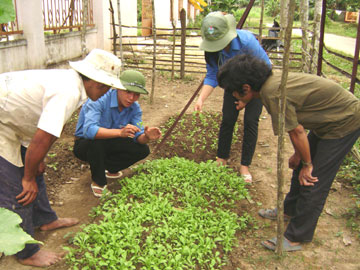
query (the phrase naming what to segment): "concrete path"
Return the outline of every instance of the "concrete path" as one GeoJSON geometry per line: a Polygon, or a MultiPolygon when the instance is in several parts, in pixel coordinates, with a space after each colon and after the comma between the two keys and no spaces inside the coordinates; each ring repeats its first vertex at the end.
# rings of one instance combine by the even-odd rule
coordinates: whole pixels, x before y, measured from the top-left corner
{"type": "MultiPolygon", "coordinates": [[[[324,43],[327,48],[332,49],[343,52],[353,57],[355,53],[355,51],[356,39],[354,38],[345,37],[332,34],[325,34],[324,39],[324,43]]],[[[301,30],[299,29],[294,29],[293,31],[293,35],[301,36],[301,30]]]]}

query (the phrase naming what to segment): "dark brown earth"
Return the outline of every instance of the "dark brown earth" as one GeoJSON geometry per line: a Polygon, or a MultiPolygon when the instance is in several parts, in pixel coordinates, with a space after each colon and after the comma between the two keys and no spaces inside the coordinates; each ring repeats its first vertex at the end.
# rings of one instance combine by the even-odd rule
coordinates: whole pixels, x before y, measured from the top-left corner
{"type": "MultiPolygon", "coordinates": [[[[360,269],[360,245],[359,240],[346,225],[346,219],[343,215],[351,204],[351,189],[346,181],[335,182],[319,221],[313,242],[302,246],[303,250],[296,253],[290,253],[280,257],[262,247],[260,242],[276,235],[276,222],[262,219],[256,214],[259,209],[265,207],[271,207],[276,204],[277,184],[276,170],[277,156],[277,138],[273,134],[269,115],[264,110],[261,117],[257,147],[251,168],[254,180],[253,184],[250,188],[252,199],[245,202],[245,210],[251,214],[257,221],[257,229],[253,229],[237,234],[236,246],[230,256],[229,262],[223,269],[229,270],[246,269],[295,269],[299,270],[316,269],[338,269],[351,270],[360,269]],[[347,240],[352,241],[349,245],[347,240]]],[[[52,148],[47,159],[47,173],[46,178],[49,197],[54,209],[60,217],[76,217],[80,219],[80,224],[74,227],[51,232],[36,232],[35,238],[44,242],[44,249],[62,252],[62,246],[67,245],[65,237],[67,233],[81,230],[81,225],[91,223],[92,219],[88,216],[91,208],[99,204],[99,200],[92,195],[90,188],[90,176],[89,169],[86,165],[75,158],[72,153],[73,141],[73,134],[77,119],[75,113],[71,121],[67,124],[61,137],[52,148]]],[[[143,112],[143,119],[144,125],[153,126],[162,126],[171,117],[179,113],[193,94],[202,79],[201,75],[191,74],[192,80],[186,82],[178,81],[171,81],[165,77],[157,76],[154,92],[154,100],[152,105],[149,104],[149,97],[142,96],[140,102],[143,112]]],[[[156,156],[152,155],[148,158],[155,158],[161,156],[169,156],[176,151],[178,155],[199,161],[214,159],[216,154],[215,149],[207,153],[192,152],[190,144],[186,152],[179,141],[175,151],[170,149],[170,145],[165,143],[156,156]]],[[[216,89],[213,94],[205,103],[204,110],[214,113],[221,113],[222,89],[216,89]]],[[[21,266],[13,256],[1,258],[0,263],[0,269],[17,270],[38,269],[33,267],[21,266]]],[[[233,144],[229,166],[238,171],[241,149],[241,137],[239,141],[233,144]]],[[[286,138],[285,161],[292,153],[292,147],[290,141],[286,138]]],[[[71,267],[62,262],[48,269],[65,270],[71,267]]],[[[286,169],[286,190],[287,192],[291,170],[286,169]]],[[[116,180],[109,180],[109,188],[114,190],[116,180]]],[[[238,121],[240,131],[242,126],[243,113],[241,113],[238,121]]],[[[192,103],[187,112],[190,118],[194,107],[192,103]]],[[[131,175],[131,169],[125,169],[124,176],[131,175]]],[[[151,86],[151,77],[147,76],[147,82],[151,86]]],[[[154,150],[155,145],[151,144],[150,148],[154,150]]],[[[214,139],[207,137],[208,142],[214,139]]]]}

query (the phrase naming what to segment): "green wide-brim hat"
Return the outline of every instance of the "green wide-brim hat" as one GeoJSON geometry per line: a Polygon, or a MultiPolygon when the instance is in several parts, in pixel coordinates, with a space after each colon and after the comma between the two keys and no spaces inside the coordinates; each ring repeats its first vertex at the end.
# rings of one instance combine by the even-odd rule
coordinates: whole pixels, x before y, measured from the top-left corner
{"type": "Polygon", "coordinates": [[[209,13],[203,20],[201,28],[202,40],[200,44],[200,49],[209,52],[215,52],[219,51],[223,49],[237,36],[236,27],[236,21],[233,15],[229,14],[223,15],[223,13],[218,11],[209,13]]]}
{"type": "Polygon", "coordinates": [[[145,87],[146,80],[145,79],[144,75],[138,71],[134,70],[125,70],[120,76],[120,80],[126,90],[137,93],[144,94],[148,94],[148,92],[145,87]]]}

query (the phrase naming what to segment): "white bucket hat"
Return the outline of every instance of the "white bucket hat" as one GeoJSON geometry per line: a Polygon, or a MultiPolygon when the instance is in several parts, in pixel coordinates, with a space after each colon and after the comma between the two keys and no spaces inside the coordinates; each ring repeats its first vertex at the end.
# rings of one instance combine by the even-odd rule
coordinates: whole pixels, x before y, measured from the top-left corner
{"type": "Polygon", "coordinates": [[[120,80],[121,64],[121,60],[113,54],[109,52],[99,49],[94,49],[82,60],[73,62],[69,61],[70,66],[78,72],[89,78],[93,80],[112,87],[118,89],[126,89],[122,84],[120,80]]]}

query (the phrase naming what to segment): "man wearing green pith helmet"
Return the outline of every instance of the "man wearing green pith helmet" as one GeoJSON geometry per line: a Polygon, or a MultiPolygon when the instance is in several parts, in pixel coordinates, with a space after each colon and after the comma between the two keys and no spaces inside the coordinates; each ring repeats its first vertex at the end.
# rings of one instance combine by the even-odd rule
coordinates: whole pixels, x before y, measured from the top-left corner
{"type": "Polygon", "coordinates": [[[137,101],[141,94],[148,94],[145,85],[145,78],[140,72],[133,70],[126,70],[121,74],[120,79],[126,90],[118,89],[112,89],[105,95],[96,102],[89,100],[85,103],[80,112],[75,134],[74,154],[78,158],[89,163],[90,167],[92,180],[91,187],[94,196],[101,197],[104,189],[107,187],[107,178],[118,178],[122,175],[121,170],[125,169],[149,155],[150,151],[147,143],[151,140],[156,140],[160,138],[162,132],[156,127],[144,127],[142,123],[142,111],[137,101]]]}

